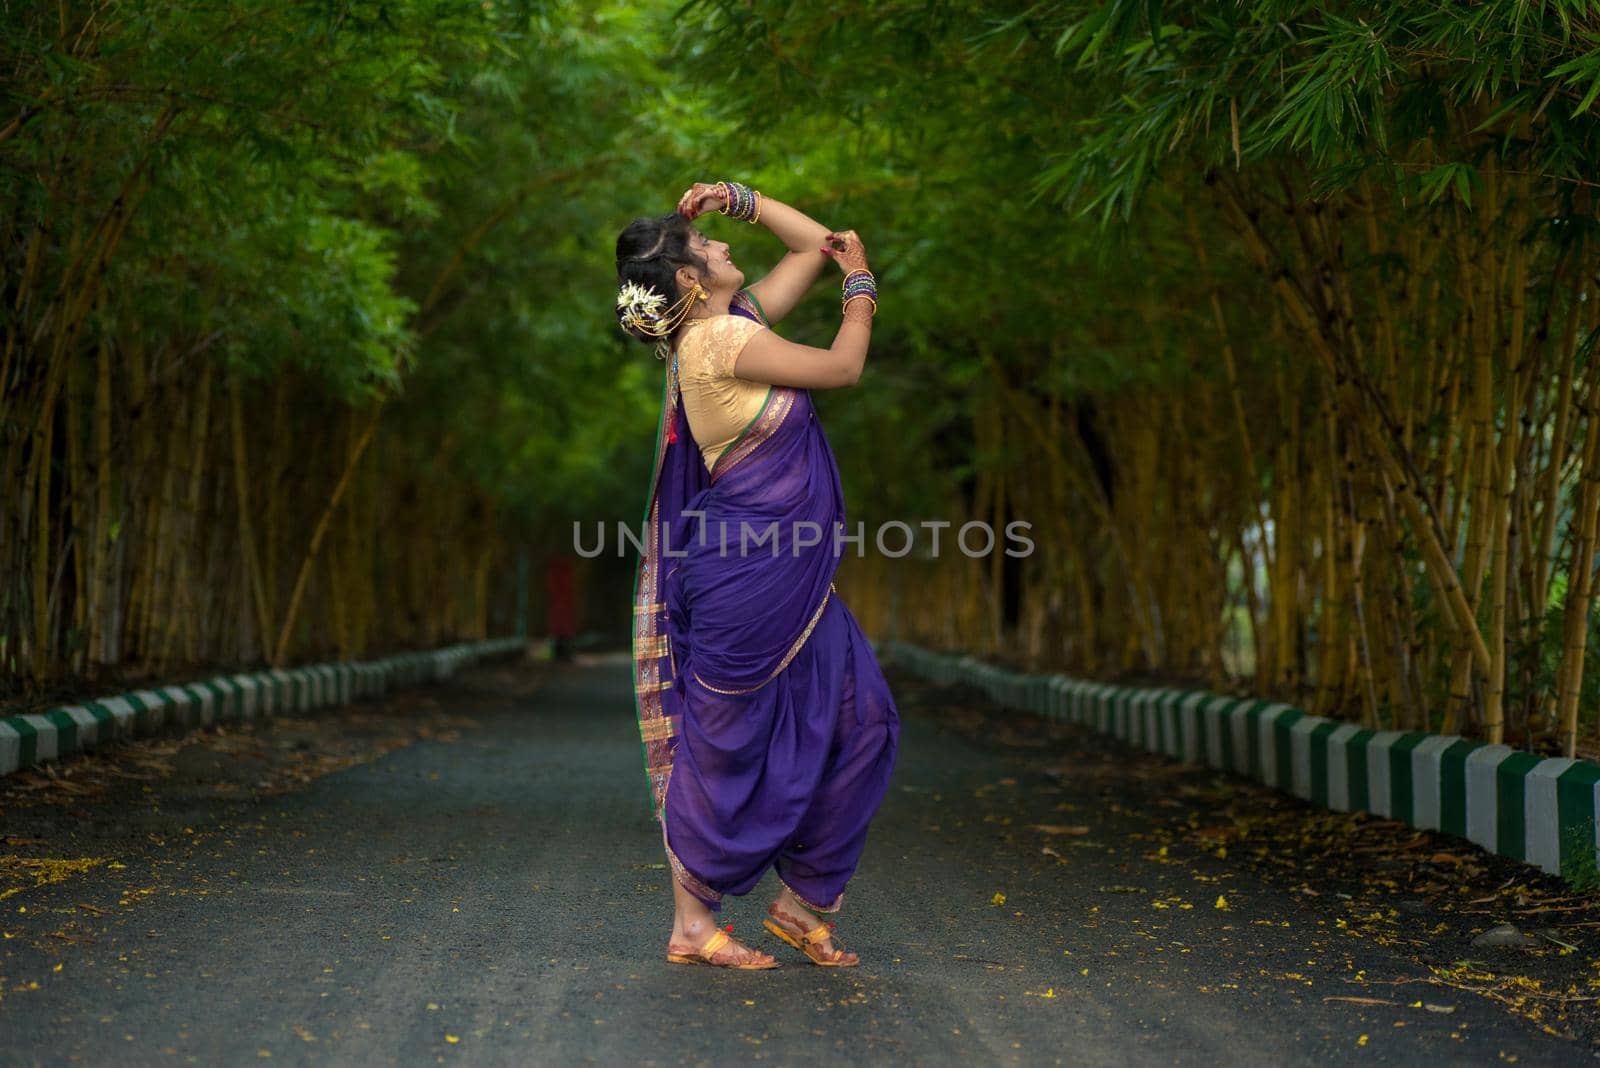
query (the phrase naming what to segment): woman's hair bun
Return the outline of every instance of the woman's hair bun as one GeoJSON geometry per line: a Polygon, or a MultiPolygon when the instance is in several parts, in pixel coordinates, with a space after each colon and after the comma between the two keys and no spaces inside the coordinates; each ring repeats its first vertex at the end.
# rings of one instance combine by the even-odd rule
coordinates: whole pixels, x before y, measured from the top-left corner
{"type": "MultiPolygon", "coordinates": [[[[703,274],[707,268],[706,261],[691,250],[690,241],[693,230],[685,216],[673,213],[665,216],[634,219],[620,234],[616,244],[617,280],[619,290],[630,284],[651,290],[665,298],[669,305],[680,297],[675,271],[687,265],[703,274]]],[[[624,326],[625,332],[639,340],[654,343],[660,339],[648,336],[637,329],[624,326]]]]}

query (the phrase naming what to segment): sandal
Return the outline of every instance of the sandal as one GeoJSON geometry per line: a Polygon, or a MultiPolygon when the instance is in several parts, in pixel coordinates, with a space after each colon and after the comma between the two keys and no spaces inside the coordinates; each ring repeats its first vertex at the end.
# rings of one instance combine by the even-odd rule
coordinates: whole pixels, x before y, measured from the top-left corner
{"type": "Polygon", "coordinates": [[[666,958],[669,963],[694,965],[698,964],[742,970],[765,970],[779,967],[775,959],[764,962],[717,961],[712,959],[717,952],[733,942],[725,931],[717,930],[700,948],[690,948],[685,952],[675,949],[670,944],[666,958]]]}
{"type": "Polygon", "coordinates": [[[826,923],[821,923],[815,928],[798,937],[783,928],[772,917],[763,921],[764,927],[775,936],[802,952],[816,965],[827,967],[853,967],[859,965],[859,959],[845,960],[846,951],[838,947],[833,948],[831,956],[825,955],[818,947],[832,938],[832,932],[826,923]]]}

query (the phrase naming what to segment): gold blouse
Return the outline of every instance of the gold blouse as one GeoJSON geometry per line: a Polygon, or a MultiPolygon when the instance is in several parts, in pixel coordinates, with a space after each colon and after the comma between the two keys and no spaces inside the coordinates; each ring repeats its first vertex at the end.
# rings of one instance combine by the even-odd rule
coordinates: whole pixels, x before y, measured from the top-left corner
{"type": "Polygon", "coordinates": [[[766,327],[742,316],[725,315],[689,321],[678,345],[678,381],[690,430],[701,448],[708,471],[713,468],[718,458],[742,433],[761,410],[771,389],[770,385],[735,378],[733,372],[738,356],[749,339],[766,327]]]}

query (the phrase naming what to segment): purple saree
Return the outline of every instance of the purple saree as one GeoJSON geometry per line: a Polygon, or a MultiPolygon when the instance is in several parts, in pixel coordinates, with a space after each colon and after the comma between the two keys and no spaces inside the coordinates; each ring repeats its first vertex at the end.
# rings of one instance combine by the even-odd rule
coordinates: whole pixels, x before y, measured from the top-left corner
{"type": "MultiPolygon", "coordinates": [[[[674,366],[668,367],[635,599],[633,655],[638,718],[653,801],[675,877],[714,910],[724,895],[752,890],[770,866],[800,901],[819,912],[836,911],[862,852],[870,820],[884,796],[897,749],[898,714],[871,647],[831,583],[838,564],[835,530],[845,519],[836,463],[806,391],[772,386],[760,413],[708,471],[684,413],[674,366]]],[[[754,302],[741,293],[733,312],[766,325],[754,302]]]]}

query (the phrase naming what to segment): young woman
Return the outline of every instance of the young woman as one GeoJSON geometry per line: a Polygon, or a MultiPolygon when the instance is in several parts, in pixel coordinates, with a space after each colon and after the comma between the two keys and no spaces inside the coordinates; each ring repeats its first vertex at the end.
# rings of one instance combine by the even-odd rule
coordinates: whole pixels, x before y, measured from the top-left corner
{"type": "Polygon", "coordinates": [[[772,867],[781,883],[763,926],[818,965],[854,966],[858,957],[836,946],[818,914],[836,912],[862,852],[870,820],[883,798],[896,754],[899,717],[868,641],[833,586],[844,516],[838,469],[806,391],[854,385],[864,367],[877,291],[856,233],[833,233],[800,212],[737,183],[696,184],[681,196],[676,214],[633,221],[617,239],[618,319],[631,336],[654,342],[666,365],[664,401],[635,596],[633,649],[638,717],[654,804],[674,879],[675,912],[667,960],[746,969],[775,967],[775,960],[728,937],[715,921],[722,896],[748,893],[772,867]],[[831,257],[844,272],[841,326],[827,349],[788,342],[769,329],[796,305],[831,257]],[[767,227],[791,250],[768,275],[748,287],[725,242],[706,238],[690,222],[708,209],[767,227]]]}

